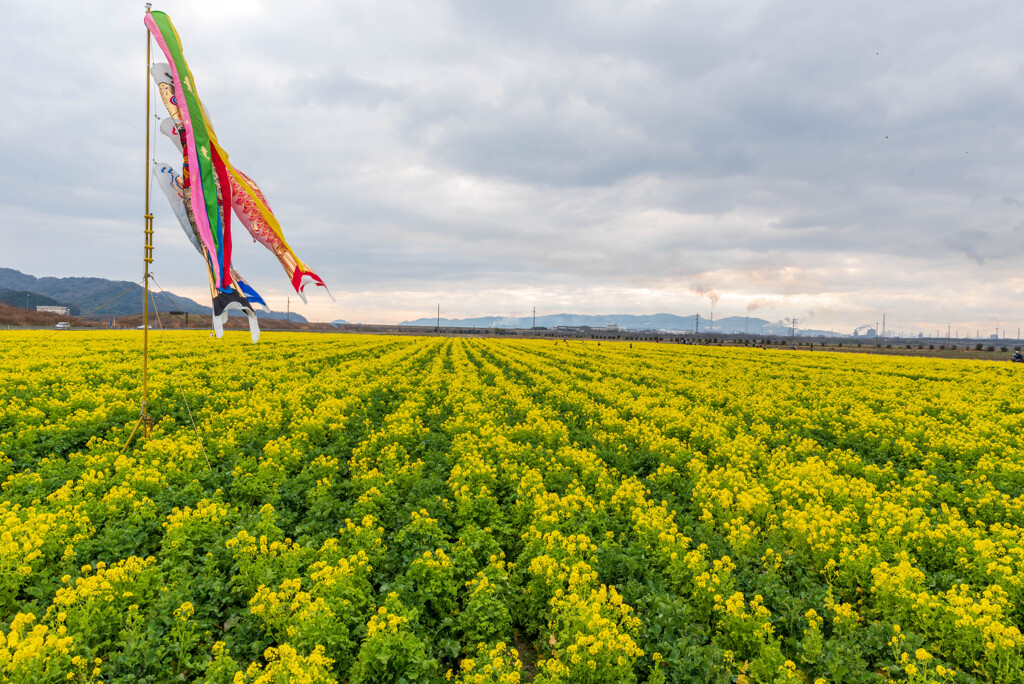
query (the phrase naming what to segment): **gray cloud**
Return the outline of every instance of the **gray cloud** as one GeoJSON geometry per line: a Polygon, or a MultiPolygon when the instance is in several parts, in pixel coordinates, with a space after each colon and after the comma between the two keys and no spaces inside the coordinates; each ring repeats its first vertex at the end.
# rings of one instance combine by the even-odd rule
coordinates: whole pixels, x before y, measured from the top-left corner
{"type": "MultiPolygon", "coordinates": [[[[310,309],[323,318],[400,319],[428,299],[451,297],[451,316],[498,313],[540,306],[693,312],[714,306],[719,315],[762,310],[777,318],[814,310],[816,326],[851,327],[883,310],[910,326],[1024,317],[1016,302],[1024,172],[1020,165],[1024,10],[1009,0],[896,6],[876,0],[855,5],[765,0],[736,6],[683,2],[409,2],[368,4],[199,3],[195,0],[169,6],[201,93],[233,162],[260,182],[294,246],[340,293],[339,306],[313,299],[310,309]]],[[[0,72],[5,84],[5,117],[0,133],[0,203],[4,218],[5,265],[41,275],[82,274],[134,279],[141,247],[142,27],[140,14],[108,1],[81,8],[72,19],[61,8],[15,0],[0,31],[0,72]]],[[[173,290],[193,286],[197,264],[156,196],[160,282],[173,290]]],[[[287,296],[276,261],[241,238],[235,256],[249,279],[280,298],[287,296]]],[[[169,143],[156,142],[156,157],[174,159],[169,143]]]]}

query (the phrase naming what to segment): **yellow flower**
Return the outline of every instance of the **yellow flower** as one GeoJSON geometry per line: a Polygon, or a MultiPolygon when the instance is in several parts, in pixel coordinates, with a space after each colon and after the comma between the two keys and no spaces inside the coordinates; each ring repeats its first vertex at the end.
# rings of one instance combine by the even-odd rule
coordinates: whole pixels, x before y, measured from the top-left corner
{"type": "Polygon", "coordinates": [[[179,620],[185,621],[194,614],[194,608],[192,602],[183,602],[179,608],[174,611],[174,617],[179,620]]]}

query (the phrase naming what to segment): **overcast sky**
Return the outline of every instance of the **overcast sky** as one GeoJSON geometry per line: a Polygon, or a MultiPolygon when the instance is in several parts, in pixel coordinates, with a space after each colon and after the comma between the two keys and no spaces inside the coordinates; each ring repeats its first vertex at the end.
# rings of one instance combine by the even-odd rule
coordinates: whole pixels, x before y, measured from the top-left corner
{"type": "MultiPolygon", "coordinates": [[[[993,331],[1024,326],[1024,4],[1013,0],[985,2],[557,2],[553,1],[261,2],[158,3],[175,23],[200,94],[233,163],[260,183],[292,246],[328,283],[337,301],[312,291],[305,306],[292,294],[292,308],[312,319],[390,323],[433,314],[438,301],[446,317],[559,313],[650,313],[754,315],[773,321],[794,315],[809,327],[847,331],[887,315],[889,330],[993,331]]],[[[39,276],[83,275],[134,280],[141,278],[144,167],[144,3],[5,0],[0,38],[0,80],[4,87],[0,150],[0,265],[39,276]]],[[[156,277],[161,286],[206,303],[205,269],[156,191],[156,277]]],[[[234,264],[276,309],[284,309],[290,289],[278,262],[237,227],[234,264]]],[[[181,155],[161,137],[154,157],[178,165],[181,155]]]]}

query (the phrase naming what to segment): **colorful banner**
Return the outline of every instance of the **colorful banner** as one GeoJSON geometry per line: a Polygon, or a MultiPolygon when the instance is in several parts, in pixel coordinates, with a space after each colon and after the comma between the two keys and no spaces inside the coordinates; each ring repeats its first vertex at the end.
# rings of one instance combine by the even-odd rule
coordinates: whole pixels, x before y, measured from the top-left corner
{"type": "Polygon", "coordinates": [[[147,12],[145,23],[169,63],[153,64],[151,73],[170,118],[161,122],[160,130],[174,141],[182,155],[181,176],[177,175],[169,165],[161,164],[153,170],[158,184],[166,195],[179,222],[193,244],[206,260],[214,305],[215,325],[218,317],[230,308],[240,308],[250,314],[251,306],[248,300],[263,303],[262,298],[246,283],[240,280],[232,267],[231,215],[233,211],[255,240],[271,251],[283,266],[295,291],[305,301],[304,287],[311,282],[326,289],[325,283],[288,245],[278,222],[258,185],[243,173],[232,166],[226,152],[219,144],[212,125],[199,97],[193,76],[184,57],[179,37],[168,16],[162,12],[147,12]]]}

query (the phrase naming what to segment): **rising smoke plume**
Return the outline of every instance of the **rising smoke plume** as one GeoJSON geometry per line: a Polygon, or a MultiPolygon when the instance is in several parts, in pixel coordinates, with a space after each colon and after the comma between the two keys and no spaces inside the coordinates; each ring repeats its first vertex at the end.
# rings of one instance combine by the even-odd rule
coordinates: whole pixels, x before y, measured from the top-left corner
{"type": "Polygon", "coordinates": [[[691,291],[696,294],[703,297],[706,296],[709,300],[713,309],[716,306],[720,298],[719,294],[712,289],[699,284],[690,287],[691,291]]]}

